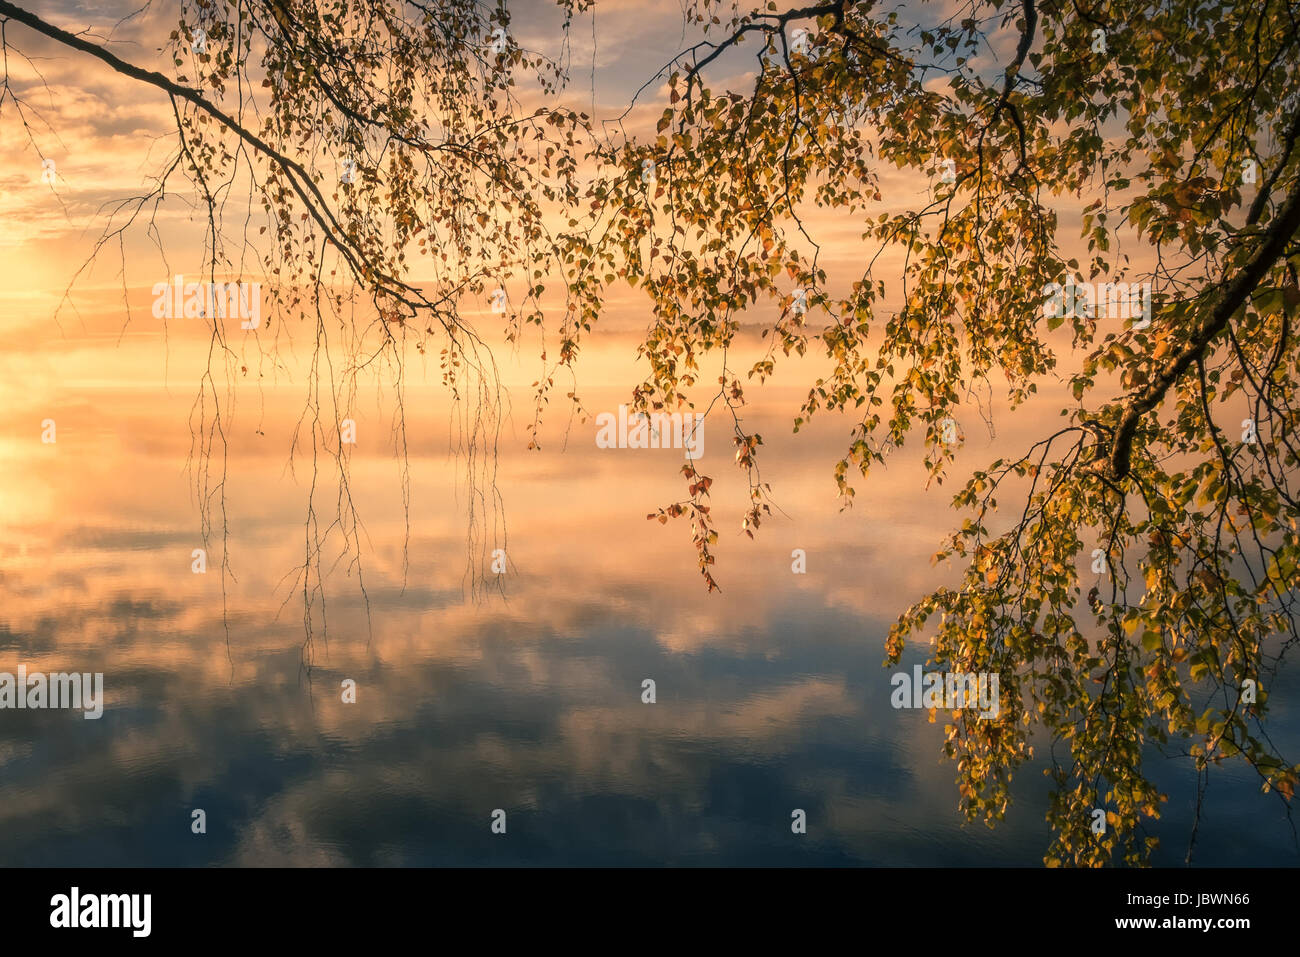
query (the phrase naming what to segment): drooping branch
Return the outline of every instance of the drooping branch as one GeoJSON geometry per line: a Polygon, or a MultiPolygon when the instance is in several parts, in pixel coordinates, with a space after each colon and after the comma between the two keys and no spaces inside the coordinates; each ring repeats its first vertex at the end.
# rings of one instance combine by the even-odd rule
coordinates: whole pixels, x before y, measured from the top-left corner
{"type": "MultiPolygon", "coordinates": [[[[49,23],[29,11],[6,0],[0,0],[0,18],[11,19],[69,48],[95,57],[122,75],[154,87],[174,98],[188,102],[211,117],[256,151],[280,167],[309,214],[322,231],[330,245],[342,255],[355,275],[366,280],[380,293],[413,308],[424,307],[436,312],[437,303],[429,301],[417,288],[377,269],[362,250],[357,249],[347,238],[347,231],[337,219],[309,173],[300,163],[285,155],[195,89],[180,84],[162,74],[127,62],[101,46],[49,23]]],[[[439,316],[446,328],[452,321],[439,316]]]]}

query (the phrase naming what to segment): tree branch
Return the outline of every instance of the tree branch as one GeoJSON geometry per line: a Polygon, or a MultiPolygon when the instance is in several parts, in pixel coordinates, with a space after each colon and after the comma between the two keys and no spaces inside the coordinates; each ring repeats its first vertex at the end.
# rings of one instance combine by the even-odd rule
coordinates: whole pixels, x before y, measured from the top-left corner
{"type": "Polygon", "coordinates": [[[1115,434],[1108,462],[1110,478],[1117,482],[1125,478],[1130,472],[1133,440],[1142,418],[1157,407],[1169,390],[1194,363],[1205,356],[1211,343],[1228,327],[1229,322],[1283,252],[1300,227],[1300,190],[1296,190],[1280,209],[1255,254],[1236,276],[1219,286],[1212,309],[1186,345],[1144,388],[1130,397],[1115,434]]]}

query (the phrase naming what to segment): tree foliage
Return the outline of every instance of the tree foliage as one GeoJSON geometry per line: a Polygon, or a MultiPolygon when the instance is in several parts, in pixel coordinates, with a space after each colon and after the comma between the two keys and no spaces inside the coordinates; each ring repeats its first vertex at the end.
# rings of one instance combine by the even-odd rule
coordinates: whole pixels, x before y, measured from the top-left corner
{"type": "MultiPolygon", "coordinates": [[[[665,403],[694,378],[700,352],[729,346],[742,310],[768,297],[786,304],[766,357],[722,384],[727,405],[743,403],[744,380],[763,382],[779,357],[820,349],[834,370],[811,386],[795,427],[819,412],[842,411],[858,421],[834,474],[843,496],[917,432],[938,481],[960,446],[943,433],[969,406],[970,384],[1002,380],[1013,407],[1053,380],[1061,352],[1081,351],[1082,365],[1063,374],[1074,401],[1060,411],[1065,421],[1020,456],[978,469],[953,500],[969,516],[938,556],[960,561],[961,584],[928,595],[901,615],[888,640],[889,663],[897,662],[907,638],[930,638],[932,661],[946,671],[999,673],[1005,707],[995,721],[954,710],[946,737],[967,815],[996,821],[1006,812],[1011,774],[1031,756],[1036,735],[1052,740],[1051,865],[1145,860],[1155,840],[1142,831],[1163,800],[1143,766],[1146,746],[1183,749],[1202,776],[1226,758],[1244,759],[1289,806],[1300,769],[1277,752],[1264,730],[1270,678],[1296,636],[1296,389],[1300,358],[1295,329],[1300,216],[1297,9],[1287,3],[968,3],[952,18],[926,24],[869,3],[828,3],[779,12],[771,5],[712,20],[713,3],[692,8],[710,37],[668,67],[668,100],[655,142],[628,146],[627,167],[647,153],[665,173],[651,205],[619,192],[629,224],[653,236],[651,257],[625,242],[629,274],[654,300],[656,321],[645,345],[652,372],[640,394],[665,403]],[[867,266],[845,296],[833,296],[800,212],[813,203],[860,219],[867,266]],[[1151,317],[1108,318],[1102,308],[1045,316],[1045,291],[1080,276],[1094,283],[1151,284],[1151,317]],[[892,213],[880,181],[891,166],[930,175],[936,188],[924,207],[892,213]],[[756,61],[753,89],[717,91],[705,81],[710,63],[747,44],[756,61]],[[1085,598],[1082,570],[1098,547],[1107,572],[1085,598]],[[1067,234],[1057,210],[1072,200],[1083,207],[1080,238],[1067,234]],[[875,263],[891,248],[902,253],[902,275],[883,276],[875,263]],[[803,288],[825,322],[792,308],[789,290],[803,288]],[[988,49],[1010,30],[1014,53],[992,65],[988,49]],[[1016,502],[1009,517],[996,509],[1005,486],[1016,502]],[[1246,410],[1255,438],[1239,433],[1237,409],[1246,410]],[[1099,807],[1110,824],[1101,837],[1090,826],[1099,807]]],[[[757,436],[737,435],[739,463],[751,474],[751,527],[763,516],[765,487],[752,481],[757,436]]],[[[707,487],[695,479],[689,507],[701,525],[707,487]]],[[[695,534],[710,587],[710,534],[695,534]]]]}
{"type": "MultiPolygon", "coordinates": [[[[209,211],[211,267],[233,263],[222,237],[222,212],[233,183],[246,183],[266,219],[254,244],[288,311],[312,317],[320,344],[344,315],[353,370],[389,360],[400,385],[406,345],[438,350],[448,387],[491,397],[490,357],[459,303],[515,281],[506,323],[555,329],[560,341],[535,395],[538,423],[559,367],[573,367],[606,295],[632,284],[652,307],[634,403],[641,410],[677,409],[714,355],[722,362],[711,414],[727,416],[749,495],[744,530],[752,535],[769,515],[769,489],[758,473],[763,438],[744,429],[744,395],[792,357],[824,355],[831,371],[811,384],[793,427],[832,412],[852,423],[833,477],[845,504],[893,448],[921,442],[929,479],[940,484],[955,459],[976,386],[1002,391],[1011,408],[1063,385],[1061,420],[1021,455],[980,466],[952,499],[965,518],[937,557],[955,561],[961,579],[904,610],[887,641],[888,663],[897,662],[907,639],[928,639],[933,663],[949,672],[997,672],[1004,702],[998,719],[952,711],[945,736],[967,815],[994,823],[1006,813],[1011,777],[1046,740],[1052,754],[1049,865],[1145,861],[1155,841],[1143,830],[1163,802],[1143,759],[1152,746],[1186,754],[1202,781],[1224,760],[1245,761],[1289,809],[1299,773],[1265,733],[1271,680],[1296,634],[1297,420],[1300,191],[1300,30],[1295,3],[992,0],[894,6],[842,0],[791,7],[688,0],[684,24],[697,39],[643,86],[638,104],[662,99],[657,129],[597,136],[592,116],[564,106],[524,107],[514,84],[526,74],[533,99],[563,101],[564,63],[522,50],[509,35],[510,10],[457,0],[187,3],[170,38],[175,75],[153,74],[4,0],[0,14],[156,88],[175,110],[178,148],[171,168],[192,182],[209,211]],[[1150,286],[1150,320],[1085,309],[1045,314],[1046,289],[1073,282],[1150,286]],[[808,218],[813,208],[860,227],[862,271],[829,276],[808,218]],[[742,368],[731,364],[743,317],[768,314],[765,355],[742,368]],[[927,202],[905,210],[886,192],[898,170],[930,183],[927,202]],[[333,171],[352,159],[357,179],[339,184],[333,171]],[[542,308],[548,287],[562,295],[558,312],[542,308]],[[352,308],[358,292],[371,305],[358,324],[352,308]],[[1109,821],[1104,836],[1091,827],[1098,807],[1109,821]],[[208,37],[208,52],[192,52],[196,29],[208,37]]],[[[715,589],[710,477],[686,465],[687,496],[650,517],[688,519],[706,587],[715,589]]],[[[345,464],[319,394],[304,415],[313,441],[345,464]]],[[[222,430],[215,383],[198,431],[210,453],[222,430]]],[[[310,629],[311,574],[320,546],[309,537],[303,577],[310,629]]],[[[559,0],[565,26],[590,3],[559,0]]]]}

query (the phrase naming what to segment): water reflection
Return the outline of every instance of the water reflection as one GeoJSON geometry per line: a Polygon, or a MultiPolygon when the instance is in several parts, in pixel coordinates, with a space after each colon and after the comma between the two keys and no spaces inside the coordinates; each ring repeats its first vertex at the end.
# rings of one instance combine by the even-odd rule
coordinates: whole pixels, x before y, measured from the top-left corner
{"type": "MultiPolygon", "coordinates": [[[[327,578],[328,636],[315,641],[313,669],[304,671],[302,605],[284,576],[303,560],[306,476],[284,468],[297,395],[272,390],[233,432],[228,493],[233,573],[223,602],[218,549],[205,576],[190,573],[199,524],[185,465],[189,395],[181,387],[65,385],[62,395],[22,402],[2,437],[0,669],[104,671],[107,702],[103,720],[87,723],[78,712],[5,711],[0,717],[0,864],[28,864],[712,864],[1037,865],[1048,842],[1041,765],[1020,771],[1012,814],[997,830],[961,823],[952,767],[939,760],[941,725],[890,707],[888,673],[881,666],[885,630],[904,604],[950,574],[927,562],[948,523],[947,492],[925,495],[906,461],[883,474],[853,512],[838,512],[828,471],[843,433],[837,422],[792,439],[779,394],[751,415],[767,434],[767,474],[784,509],[752,543],[726,531],[718,549],[721,595],[703,593],[684,528],[645,522],[646,512],[678,496],[678,452],[597,449],[582,426],[532,456],[508,433],[499,482],[508,507],[510,574],[503,593],[480,603],[465,600],[465,514],[454,493],[462,468],[436,440],[446,419],[431,388],[414,418],[409,568],[403,581],[405,521],[385,418],[360,414],[353,486],[366,524],[365,595],[346,561],[327,578]],[[33,443],[45,414],[59,419],[57,446],[33,443]],[[507,836],[493,836],[488,824],[494,808],[507,810],[507,836]],[[790,573],[791,549],[807,550],[808,574],[790,573]],[[807,811],[808,834],[791,834],[793,809],[807,811]],[[342,679],[357,681],[357,704],[340,702],[342,679]],[[193,808],[205,809],[207,834],[190,833],[193,808]],[[642,679],[656,680],[657,703],[641,703],[642,679]]],[[[1295,864],[1298,856],[1282,810],[1235,770],[1215,776],[1196,858],[1202,864],[1295,864]]],[[[1159,825],[1161,864],[1182,861],[1195,783],[1185,764],[1152,756],[1172,797],[1159,825]]],[[[1299,720],[1279,703],[1272,724],[1278,746],[1296,750],[1299,720]]],[[[718,482],[719,526],[736,529],[741,498],[718,482]]],[[[705,462],[729,478],[726,438],[711,436],[705,462]]],[[[613,410],[623,395],[597,388],[588,404],[613,410]]],[[[902,667],[925,660],[918,646],[902,667]]]]}

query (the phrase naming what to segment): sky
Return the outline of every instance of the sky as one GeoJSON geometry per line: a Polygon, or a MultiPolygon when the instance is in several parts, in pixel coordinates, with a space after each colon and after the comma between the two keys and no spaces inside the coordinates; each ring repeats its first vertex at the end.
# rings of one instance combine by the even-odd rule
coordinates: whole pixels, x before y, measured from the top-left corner
{"type": "MultiPolygon", "coordinates": [[[[180,193],[166,203],[156,222],[165,257],[142,224],[92,256],[115,205],[143,191],[171,153],[166,98],[79,54],[60,49],[11,24],[11,40],[30,60],[10,59],[11,80],[28,107],[29,139],[9,103],[0,119],[0,399],[11,413],[0,420],[0,454],[20,468],[8,469],[0,497],[14,535],[27,528],[33,550],[76,512],[93,525],[132,515],[147,528],[150,510],[163,507],[178,525],[194,514],[192,418],[208,361],[210,337],[204,324],[180,318],[162,321],[150,315],[151,286],[177,272],[198,269],[202,218],[196,218],[194,197],[180,193]],[[157,461],[167,492],[141,503],[135,469],[140,456],[157,461]],[[58,422],[58,451],[31,446],[46,419],[58,422]],[[43,156],[55,162],[55,187],[41,181],[43,156]]],[[[308,391],[309,337],[289,323],[273,359],[261,349],[257,332],[232,334],[232,377],[217,379],[229,406],[230,453],[257,475],[229,489],[229,510],[246,525],[301,511],[305,445],[290,455],[308,391]]],[[[535,339],[512,348],[496,343],[502,378],[511,389],[499,446],[510,482],[506,506],[522,569],[529,539],[548,540],[546,499],[572,475],[619,474],[609,459],[593,454],[594,423],[575,420],[557,399],[546,412],[540,452],[528,455],[529,385],[541,369],[535,339]]],[[[795,437],[790,426],[811,380],[825,367],[811,352],[806,360],[786,363],[747,409],[747,425],[765,434],[765,480],[773,481],[777,506],[810,517],[828,543],[844,530],[831,472],[852,422],[826,415],[795,437]]],[[[571,97],[594,106],[601,119],[623,115],[635,92],[685,45],[681,11],[673,4],[601,3],[595,18],[577,21],[570,34],[571,97]]],[[[910,449],[876,477],[869,499],[860,497],[852,515],[868,543],[881,522],[909,542],[913,561],[881,564],[900,592],[915,593],[932,580],[928,560],[951,516],[916,496],[947,504],[947,489],[926,489],[918,455],[910,449]]],[[[359,424],[356,468],[375,491],[365,518],[380,541],[377,575],[400,588],[401,562],[389,546],[400,531],[400,467],[394,455],[392,386],[382,371],[365,381],[352,414],[359,424]]],[[[680,495],[679,467],[667,452],[655,454],[663,464],[585,491],[586,521],[620,526],[647,543],[646,561],[677,567],[698,583],[684,528],[669,534],[647,534],[645,514],[680,495]]],[[[577,383],[587,410],[615,410],[645,373],[634,350],[649,317],[644,301],[630,289],[612,298],[579,363],[577,383]]],[[[453,486],[465,463],[449,456],[451,409],[434,361],[408,354],[406,446],[426,502],[453,486]]],[[[158,3],[109,32],[108,26],[134,8],[127,4],[42,4],[42,15],[57,25],[107,36],[114,53],[144,68],[168,70],[157,43],[172,27],[175,9],[158,3]]],[[[856,278],[867,253],[854,222],[813,213],[808,228],[823,245],[833,288],[856,278]]],[[[962,425],[972,449],[991,450],[1011,441],[1029,441],[1056,399],[1050,387],[1030,412],[986,427],[975,413],[962,425]]],[[[728,477],[717,506],[729,532],[740,520],[745,490],[729,469],[730,437],[720,423],[708,433],[703,464],[728,477]]],[[[515,34],[526,48],[560,53],[553,9],[541,2],[513,5],[515,34]]],[[[901,207],[925,197],[929,180],[913,171],[885,171],[885,193],[901,207]]],[[[627,123],[652,124],[662,110],[662,87],[651,85],[627,123]]],[[[685,611],[670,644],[691,643],[717,630],[685,611]]],[[[745,83],[746,56],[718,61],[718,83],[745,83]]],[[[754,316],[736,351],[762,349],[754,316]]],[[[463,510],[442,516],[448,534],[463,532],[463,510]]],[[[858,604],[851,575],[833,589],[858,604]]],[[[788,555],[792,543],[776,539],[757,546],[788,555]]],[[[486,324],[494,319],[484,302],[476,310],[486,324]]],[[[451,588],[463,567],[440,583],[451,588]]]]}
{"type": "MultiPolygon", "coordinates": [[[[145,191],[175,149],[169,104],[162,94],[11,23],[10,81],[25,109],[7,101],[0,116],[0,402],[10,413],[0,420],[0,455],[14,463],[32,462],[32,445],[46,419],[58,422],[60,448],[85,450],[80,460],[60,463],[41,447],[53,472],[14,468],[0,488],[0,504],[32,528],[57,524],[56,516],[85,505],[124,510],[137,478],[114,456],[152,455],[183,468],[193,461],[195,416],[210,409],[214,386],[225,410],[231,456],[266,465],[265,490],[276,472],[295,481],[309,451],[300,426],[310,394],[311,326],[291,318],[273,331],[228,329],[229,359],[206,385],[212,341],[208,324],[185,318],[157,319],[150,312],[153,284],[202,267],[203,210],[180,179],[155,219],[156,231],[140,221],[95,253],[96,241],[117,224],[120,205],[145,191]],[[54,162],[55,182],[42,182],[43,159],[54,162]],[[85,490],[90,475],[104,502],[85,490]]],[[[544,522],[524,475],[562,480],[571,469],[607,469],[607,459],[591,458],[595,422],[575,417],[562,395],[574,388],[588,412],[615,411],[647,373],[635,349],[652,317],[637,290],[621,289],[604,302],[604,315],[584,347],[574,380],[562,380],[543,416],[540,451],[528,456],[531,385],[544,370],[539,333],[507,346],[487,302],[462,303],[464,314],[486,332],[507,390],[498,450],[520,479],[506,505],[515,524],[544,522]]],[[[677,4],[616,0],[575,21],[565,44],[552,3],[512,3],[512,33],[526,49],[568,57],[571,81],[564,100],[606,122],[620,117],[630,131],[651,130],[666,101],[666,87],[654,79],[669,60],[693,41],[677,4]]],[[[1061,368],[1030,404],[1010,415],[994,381],[990,393],[972,393],[959,423],[971,454],[959,462],[948,487],[927,489],[916,449],[905,450],[872,476],[869,497],[859,496],[856,517],[925,526],[930,532],[917,539],[916,562],[891,569],[891,574],[924,578],[925,561],[953,514],[924,502],[947,503],[956,479],[998,455],[1025,450],[1068,403],[1063,380],[1080,359],[1059,334],[1061,368]]],[[[751,388],[745,426],[764,435],[765,476],[782,508],[813,502],[828,521],[839,514],[832,474],[853,422],[845,416],[819,415],[796,436],[791,426],[810,384],[830,366],[814,347],[804,359],[787,358],[762,390],[751,388]]],[[[406,436],[398,441],[391,367],[363,374],[358,395],[342,412],[359,422],[358,467],[376,466],[390,488],[400,473],[398,448],[445,479],[465,463],[448,456],[456,441],[453,410],[434,358],[406,349],[406,436]]],[[[40,14],[55,25],[101,38],[115,54],[143,68],[172,72],[159,43],[176,26],[174,5],[42,3],[40,14]]],[[[831,293],[845,292],[875,249],[863,244],[862,225],[846,215],[809,210],[805,226],[821,247],[831,293]]],[[[628,510],[623,483],[589,504],[593,510],[643,521],[645,513],[681,494],[677,465],[638,474],[647,489],[628,510]]],[[[731,448],[726,424],[711,424],[704,465],[727,480],[714,489],[720,516],[737,525],[745,503],[743,481],[727,464],[731,448]]],[[[891,167],[880,170],[885,209],[915,208],[931,195],[927,175],[891,167]]],[[[752,309],[730,358],[731,368],[744,368],[766,346],[757,331],[775,318],[768,303],[752,309]]],[[[752,79],[752,48],[716,62],[712,85],[743,89],[752,79]]],[[[1011,27],[993,33],[979,66],[993,69],[1008,56],[1016,34],[1011,27]]],[[[694,564],[682,532],[653,537],[662,560],[694,564]]],[[[720,367],[709,357],[691,398],[706,402],[720,367]]],[[[1066,199],[1057,211],[1066,237],[1080,202],[1066,199]]],[[[900,263],[884,258],[877,274],[898,276],[900,263]]],[[[952,12],[944,3],[924,8],[935,19],[952,12]]],[[[231,502],[254,509],[232,489],[231,502]]],[[[226,218],[243,222],[233,205],[226,218]]]]}

